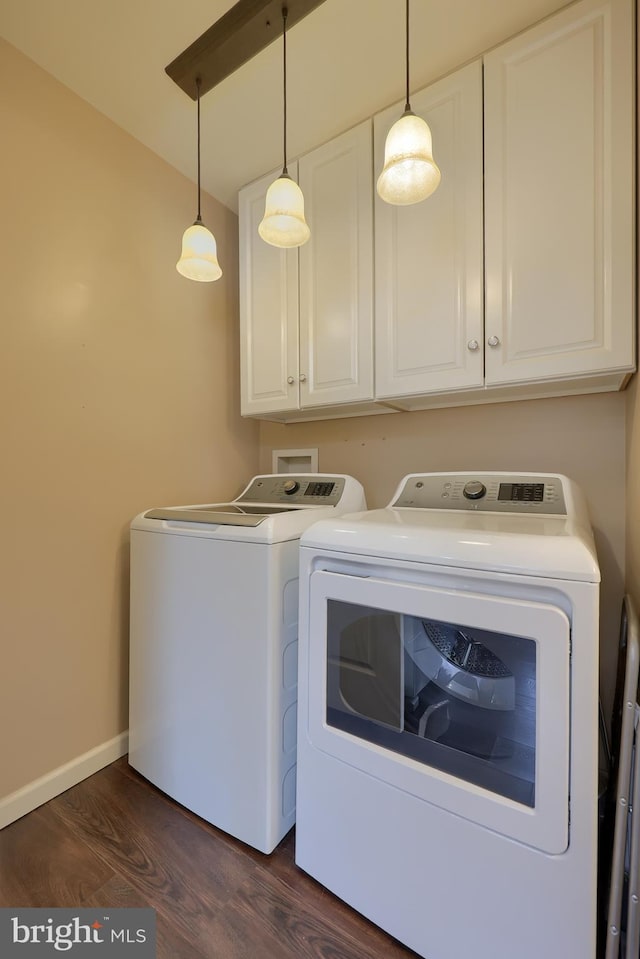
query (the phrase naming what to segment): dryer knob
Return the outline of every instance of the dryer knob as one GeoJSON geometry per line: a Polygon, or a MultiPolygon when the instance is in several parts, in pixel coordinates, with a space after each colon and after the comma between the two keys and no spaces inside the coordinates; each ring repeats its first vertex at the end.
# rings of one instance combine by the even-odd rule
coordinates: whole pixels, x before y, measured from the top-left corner
{"type": "Polygon", "coordinates": [[[294,480],[287,480],[284,484],[283,489],[286,494],[291,495],[295,493],[299,489],[300,485],[298,481],[294,480]]]}
{"type": "Polygon", "coordinates": [[[481,499],[486,493],[486,488],[484,484],[478,481],[470,481],[463,487],[463,495],[468,499],[474,500],[481,499]]]}

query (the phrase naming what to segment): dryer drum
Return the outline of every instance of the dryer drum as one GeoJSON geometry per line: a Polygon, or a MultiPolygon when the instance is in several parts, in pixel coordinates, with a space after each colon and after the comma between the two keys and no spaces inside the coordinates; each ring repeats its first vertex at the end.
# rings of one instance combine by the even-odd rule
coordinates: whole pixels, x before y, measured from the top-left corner
{"type": "Polygon", "coordinates": [[[440,688],[465,701],[490,709],[511,710],[515,708],[515,680],[513,674],[506,664],[485,645],[455,626],[422,619],[422,625],[428,642],[426,647],[416,654],[415,661],[425,675],[440,688]]]}
{"type": "Polygon", "coordinates": [[[423,627],[430,641],[449,662],[472,674],[491,677],[505,677],[513,675],[506,665],[485,645],[467,635],[459,629],[423,620],[423,627]]]}

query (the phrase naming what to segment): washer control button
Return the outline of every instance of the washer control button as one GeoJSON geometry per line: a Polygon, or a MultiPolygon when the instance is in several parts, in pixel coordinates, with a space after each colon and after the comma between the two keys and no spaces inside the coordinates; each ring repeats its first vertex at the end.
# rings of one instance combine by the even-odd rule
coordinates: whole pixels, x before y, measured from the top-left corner
{"type": "Polygon", "coordinates": [[[299,489],[300,485],[298,481],[292,479],[285,481],[283,487],[285,494],[291,495],[295,493],[299,489]]]}
{"type": "Polygon", "coordinates": [[[479,481],[470,481],[465,484],[463,491],[465,498],[473,500],[481,499],[486,493],[486,488],[484,484],[479,481]]]}

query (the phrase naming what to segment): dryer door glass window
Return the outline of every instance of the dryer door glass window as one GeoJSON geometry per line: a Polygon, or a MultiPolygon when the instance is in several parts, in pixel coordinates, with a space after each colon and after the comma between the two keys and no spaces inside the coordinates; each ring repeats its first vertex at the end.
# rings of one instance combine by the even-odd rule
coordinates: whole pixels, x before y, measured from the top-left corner
{"type": "Polygon", "coordinates": [[[536,643],[528,638],[441,620],[405,614],[329,599],[327,610],[327,695],[326,722],[331,726],[529,807],[535,807],[536,729],[536,643]]]}
{"type": "Polygon", "coordinates": [[[563,853],[569,841],[569,745],[571,624],[565,612],[555,605],[521,595],[498,595],[495,583],[477,582],[486,592],[464,577],[441,576],[438,571],[408,571],[406,581],[376,576],[373,568],[358,567],[358,573],[313,569],[309,584],[308,635],[300,638],[309,644],[301,660],[302,712],[310,745],[363,772],[443,809],[550,854],[563,853]]]}

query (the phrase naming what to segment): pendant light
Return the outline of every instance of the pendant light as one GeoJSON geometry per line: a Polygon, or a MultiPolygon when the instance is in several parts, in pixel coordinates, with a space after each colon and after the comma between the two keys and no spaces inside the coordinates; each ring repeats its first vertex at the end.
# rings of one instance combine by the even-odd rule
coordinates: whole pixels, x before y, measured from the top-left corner
{"type": "Polygon", "coordinates": [[[266,196],[264,217],[258,227],[259,236],[266,242],[276,247],[291,248],[303,245],[310,238],[310,230],[305,220],[304,211],[304,198],[300,187],[288,174],[286,158],[287,154],[286,133],[287,125],[286,102],[286,23],[288,11],[285,5],[282,9],[283,28],[283,172],[269,187],[266,196]]]}
{"type": "Polygon", "coordinates": [[[396,205],[408,205],[422,201],[432,194],[439,184],[441,175],[432,155],[432,140],[430,128],[424,120],[413,113],[409,100],[409,0],[406,0],[406,100],[404,113],[400,119],[394,123],[387,135],[385,146],[384,168],[377,181],[377,192],[384,201],[396,205]]]}
{"type": "Polygon", "coordinates": [[[205,282],[215,281],[221,277],[222,271],[218,262],[216,241],[213,235],[204,225],[201,218],[200,149],[200,96],[201,80],[198,76],[196,80],[197,96],[197,171],[198,205],[196,221],[184,232],[182,243],[182,253],[175,267],[179,273],[189,279],[205,282]]]}

